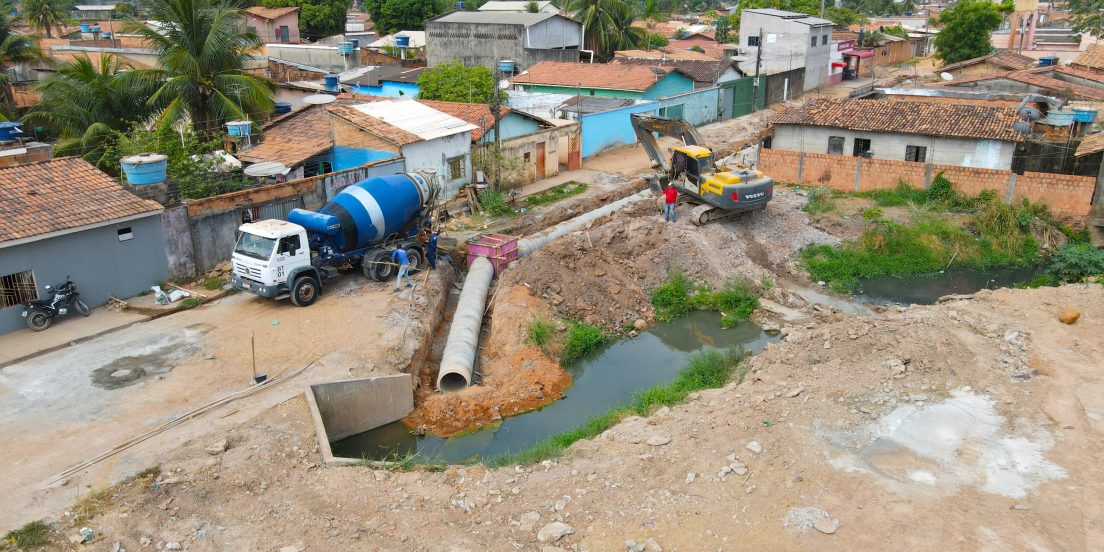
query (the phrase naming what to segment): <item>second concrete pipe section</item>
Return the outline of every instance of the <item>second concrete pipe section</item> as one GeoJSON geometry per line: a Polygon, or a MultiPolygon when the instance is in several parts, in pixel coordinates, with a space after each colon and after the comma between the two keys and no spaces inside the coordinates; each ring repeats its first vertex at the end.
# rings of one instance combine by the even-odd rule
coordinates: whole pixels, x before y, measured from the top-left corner
{"type": "MultiPolygon", "coordinates": [[[[485,311],[488,292],[494,273],[492,264],[485,258],[480,257],[475,260],[469,268],[454,316],[442,357],[437,380],[438,391],[452,392],[466,389],[471,383],[478,346],[478,341],[485,311]]],[[[612,213],[626,206],[653,197],[651,190],[645,190],[573,218],[519,241],[519,257],[528,255],[555,239],[582,228],[594,220],[612,213]]]]}

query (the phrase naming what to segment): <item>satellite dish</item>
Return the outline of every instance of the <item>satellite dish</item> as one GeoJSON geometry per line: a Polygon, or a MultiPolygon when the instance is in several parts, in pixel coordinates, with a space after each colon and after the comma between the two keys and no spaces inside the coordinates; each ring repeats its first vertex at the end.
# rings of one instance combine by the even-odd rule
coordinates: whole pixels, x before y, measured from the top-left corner
{"type": "Polygon", "coordinates": [[[652,66],[649,68],[654,74],[659,75],[666,75],[667,71],[660,67],[656,66],[652,66]]]}
{"type": "Polygon", "coordinates": [[[950,81],[953,80],[954,76],[950,73],[946,72],[941,72],[940,75],[941,78],[946,81],[950,81]]]}
{"type": "Polygon", "coordinates": [[[1018,114],[1024,119],[1030,121],[1035,121],[1041,119],[1043,115],[1040,110],[1032,106],[1027,106],[1025,105],[1019,109],[1018,114]]]}
{"type": "Polygon", "coordinates": [[[1014,131],[1021,135],[1027,135],[1031,133],[1031,125],[1026,121],[1017,121],[1012,127],[1014,131]]]}
{"type": "Polygon", "coordinates": [[[510,81],[508,79],[504,79],[500,81],[499,81],[498,85],[499,89],[504,90],[508,89],[510,85],[510,81]]]}
{"type": "Polygon", "coordinates": [[[288,174],[291,170],[283,164],[278,162],[260,162],[246,167],[243,172],[248,176],[259,177],[270,177],[279,174],[288,174]]]}
{"type": "Polygon", "coordinates": [[[336,96],[325,94],[313,94],[315,95],[306,96],[302,101],[307,104],[314,105],[322,105],[331,103],[336,100],[336,96]]]}

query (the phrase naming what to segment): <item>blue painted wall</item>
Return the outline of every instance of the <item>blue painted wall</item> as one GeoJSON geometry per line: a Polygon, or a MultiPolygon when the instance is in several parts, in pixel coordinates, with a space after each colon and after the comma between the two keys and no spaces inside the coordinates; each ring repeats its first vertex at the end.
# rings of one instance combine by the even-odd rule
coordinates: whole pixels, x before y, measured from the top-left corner
{"type": "MultiPolygon", "coordinates": [[[[533,133],[541,129],[539,125],[534,119],[511,112],[505,117],[500,120],[500,127],[502,131],[503,140],[508,140],[515,137],[533,133]]],[[[493,121],[488,121],[486,125],[488,129],[481,139],[480,143],[489,143],[494,141],[494,136],[493,121]]]]}
{"type": "Polygon", "coordinates": [[[671,72],[658,82],[646,90],[643,95],[643,99],[654,99],[684,92],[688,92],[693,90],[693,80],[678,72],[671,72]]]}
{"type": "Polygon", "coordinates": [[[659,106],[656,102],[649,102],[625,107],[609,111],[584,115],[580,118],[582,129],[582,157],[590,157],[607,148],[619,145],[632,144],[636,142],[635,134],[632,128],[629,115],[633,113],[644,112],[657,113],[659,106]]]}
{"type": "Polygon", "coordinates": [[[662,109],[660,113],[669,116],[682,118],[692,125],[699,126],[718,121],[718,110],[720,99],[720,88],[712,87],[687,93],[666,97],[659,99],[659,105],[667,111],[665,113],[662,109]]]}
{"type": "Polygon", "coordinates": [[[388,97],[394,97],[415,98],[420,90],[417,84],[412,83],[385,81],[381,81],[380,86],[354,85],[350,86],[356,94],[369,95],[388,97]]]}
{"type": "Polygon", "coordinates": [[[397,154],[390,152],[344,146],[335,146],[331,150],[313,157],[303,164],[308,167],[316,167],[321,163],[326,162],[330,163],[332,168],[326,172],[334,172],[358,167],[370,162],[396,157],[397,154]]]}

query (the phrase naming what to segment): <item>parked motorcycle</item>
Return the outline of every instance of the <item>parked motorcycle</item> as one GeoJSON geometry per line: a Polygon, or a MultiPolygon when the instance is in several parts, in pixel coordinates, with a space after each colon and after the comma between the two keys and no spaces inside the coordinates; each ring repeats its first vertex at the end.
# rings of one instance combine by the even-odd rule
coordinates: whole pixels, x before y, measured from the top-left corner
{"type": "Polygon", "coordinates": [[[90,307],[79,298],[76,284],[67,278],[66,281],[53,289],[50,285],[45,286],[45,291],[54,295],[49,299],[41,299],[25,303],[22,316],[26,318],[28,326],[35,331],[42,331],[48,328],[56,317],[68,314],[71,307],[84,317],[91,315],[90,307]]]}

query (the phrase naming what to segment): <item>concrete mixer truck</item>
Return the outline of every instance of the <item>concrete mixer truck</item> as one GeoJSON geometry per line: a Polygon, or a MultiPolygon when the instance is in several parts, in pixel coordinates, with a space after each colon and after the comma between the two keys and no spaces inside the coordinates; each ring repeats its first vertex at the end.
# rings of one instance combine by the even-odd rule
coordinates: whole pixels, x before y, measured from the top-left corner
{"type": "Polygon", "coordinates": [[[296,306],[309,306],[322,292],[324,283],[344,270],[361,268],[366,277],[384,282],[398,271],[391,261],[391,249],[397,246],[406,250],[413,271],[424,263],[424,252],[416,237],[423,221],[429,221],[424,210],[434,203],[436,188],[432,175],[412,174],[396,174],[365,179],[345,188],[318,211],[293,209],[285,221],[272,219],[246,223],[240,226],[233,254],[231,283],[233,288],[265,297],[281,299],[288,296],[296,306]]]}

